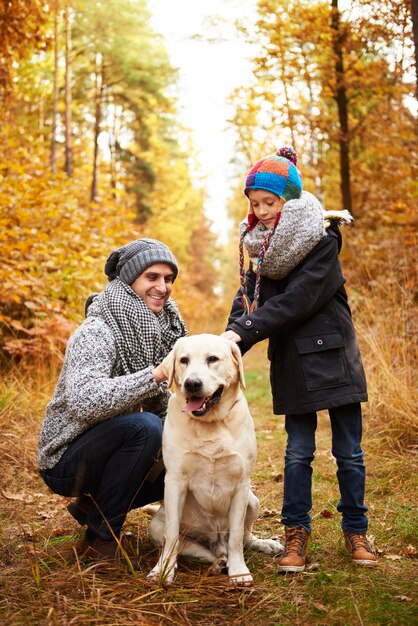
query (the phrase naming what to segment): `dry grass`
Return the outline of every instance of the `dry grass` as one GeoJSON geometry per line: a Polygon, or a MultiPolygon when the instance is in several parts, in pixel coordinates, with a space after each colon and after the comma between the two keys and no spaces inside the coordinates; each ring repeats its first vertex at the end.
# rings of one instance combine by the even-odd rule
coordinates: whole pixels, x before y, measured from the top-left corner
{"type": "MultiPolygon", "coordinates": [[[[371,532],[381,556],[378,568],[370,570],[354,568],[343,547],[337,511],[338,491],[335,476],[335,464],[330,452],[330,434],[327,415],[320,415],[316,458],[314,464],[314,530],[310,547],[310,565],[305,573],[295,577],[277,575],[273,558],[247,553],[247,561],[255,579],[254,585],[247,589],[229,589],[226,577],[208,577],[206,564],[182,562],[172,589],[159,589],[145,579],[158,554],[147,537],[148,517],[140,511],[130,512],[127,525],[136,538],[129,550],[139,555],[142,570],[132,577],[125,569],[81,563],[74,548],[83,532],[65,510],[66,500],[49,492],[37,474],[35,456],[37,434],[45,405],[53,389],[56,373],[51,374],[41,368],[8,374],[0,385],[0,469],[2,479],[0,501],[1,534],[0,619],[7,626],[35,625],[106,624],[219,625],[274,626],[296,624],[369,625],[416,624],[416,605],[413,593],[415,562],[412,546],[417,548],[416,519],[411,493],[417,493],[412,438],[417,426],[413,418],[412,369],[415,357],[408,329],[407,306],[399,307],[399,297],[394,301],[390,326],[383,311],[368,305],[359,292],[351,295],[356,309],[357,322],[369,379],[370,405],[366,412],[366,434],[364,443],[368,473],[367,501],[370,511],[371,532]]],[[[283,535],[279,512],[282,495],[283,456],[285,441],[282,418],[272,415],[265,348],[262,344],[246,356],[247,394],[256,424],[259,450],[253,481],[262,505],[263,516],[257,522],[257,534],[266,537],[283,535]]]]}
{"type": "Polygon", "coordinates": [[[391,280],[373,281],[366,292],[355,292],[351,294],[351,301],[355,308],[355,318],[368,381],[369,401],[365,408],[366,416],[371,425],[371,436],[378,446],[386,446],[401,454],[405,449],[418,452],[418,441],[417,396],[416,374],[418,366],[417,322],[416,309],[412,300],[412,295],[399,285],[393,275],[391,280]]]}

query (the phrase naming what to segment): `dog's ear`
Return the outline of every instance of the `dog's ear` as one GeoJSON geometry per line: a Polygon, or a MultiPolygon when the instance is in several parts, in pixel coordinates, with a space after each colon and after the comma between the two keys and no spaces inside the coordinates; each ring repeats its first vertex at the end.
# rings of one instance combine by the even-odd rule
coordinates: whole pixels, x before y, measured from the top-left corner
{"type": "Polygon", "coordinates": [[[231,351],[233,359],[238,371],[239,375],[239,381],[241,385],[245,390],[246,387],[245,382],[243,362],[241,353],[237,343],[231,341],[231,351]]]}
{"type": "Polygon", "coordinates": [[[173,348],[158,366],[167,378],[168,388],[172,385],[174,374],[174,369],[175,357],[174,353],[176,348],[173,348]]]}

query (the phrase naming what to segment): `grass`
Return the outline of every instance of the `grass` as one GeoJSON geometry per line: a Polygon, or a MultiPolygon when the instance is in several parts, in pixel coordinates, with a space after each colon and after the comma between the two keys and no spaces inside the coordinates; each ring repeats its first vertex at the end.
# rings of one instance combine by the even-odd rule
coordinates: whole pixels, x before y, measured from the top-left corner
{"type": "MultiPolygon", "coordinates": [[[[147,530],[149,519],[141,510],[129,513],[126,528],[134,533],[134,539],[126,550],[139,555],[141,570],[134,575],[121,568],[80,562],[75,548],[84,532],[65,510],[67,500],[49,492],[37,473],[35,462],[36,439],[45,405],[52,391],[55,378],[41,369],[5,376],[0,387],[0,468],[2,480],[0,491],[0,621],[8,626],[35,625],[126,625],[130,624],[275,626],[314,625],[350,626],[413,625],[418,620],[415,588],[417,535],[416,514],[413,497],[416,492],[416,465],[412,434],[416,425],[410,413],[412,407],[410,345],[406,342],[396,349],[392,335],[389,347],[376,337],[377,329],[363,324],[360,329],[363,352],[369,354],[369,346],[375,346],[377,357],[367,356],[371,401],[365,410],[365,430],[364,445],[367,469],[367,500],[370,518],[370,535],[380,555],[378,568],[364,569],[353,566],[343,546],[339,515],[336,510],[339,495],[335,475],[335,463],[330,453],[330,429],[326,413],[320,413],[314,469],[313,532],[309,550],[310,561],[306,572],[298,576],[278,575],[273,558],[250,552],[245,557],[255,580],[251,589],[230,589],[225,576],[208,577],[206,564],[181,562],[174,585],[169,590],[159,589],[145,579],[159,554],[149,540],[147,530]]],[[[256,424],[258,447],[258,459],[253,475],[254,488],[261,502],[261,514],[255,531],[262,537],[284,536],[279,514],[283,491],[283,460],[285,437],[282,417],[272,415],[265,344],[253,348],[245,358],[247,388],[246,393],[256,424]]],[[[384,315],[377,311],[375,320],[383,333],[384,315]]]]}

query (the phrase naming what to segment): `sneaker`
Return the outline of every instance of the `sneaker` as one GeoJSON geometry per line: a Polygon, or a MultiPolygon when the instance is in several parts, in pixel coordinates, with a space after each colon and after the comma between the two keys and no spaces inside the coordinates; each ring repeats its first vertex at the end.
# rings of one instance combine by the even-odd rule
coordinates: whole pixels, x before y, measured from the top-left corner
{"type": "Polygon", "coordinates": [[[304,528],[300,526],[293,527],[285,527],[285,546],[283,554],[278,563],[278,572],[289,572],[294,573],[301,572],[305,570],[307,547],[309,539],[309,532],[304,528]]]}
{"type": "Polygon", "coordinates": [[[351,532],[345,532],[344,534],[346,547],[348,551],[352,556],[353,563],[364,566],[372,566],[376,565],[378,560],[371,547],[367,539],[366,534],[351,532]]]}

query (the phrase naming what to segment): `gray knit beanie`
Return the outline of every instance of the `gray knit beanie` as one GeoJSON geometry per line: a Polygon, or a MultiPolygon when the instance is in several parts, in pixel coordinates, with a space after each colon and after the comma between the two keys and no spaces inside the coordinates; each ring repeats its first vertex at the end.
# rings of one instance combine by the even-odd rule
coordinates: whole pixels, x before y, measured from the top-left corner
{"type": "Polygon", "coordinates": [[[174,270],[174,280],[178,274],[178,265],[175,257],[169,248],[164,244],[158,240],[143,238],[129,243],[111,253],[106,262],[104,270],[110,281],[118,277],[125,283],[130,285],[150,266],[157,263],[165,263],[170,265],[174,270]]]}

